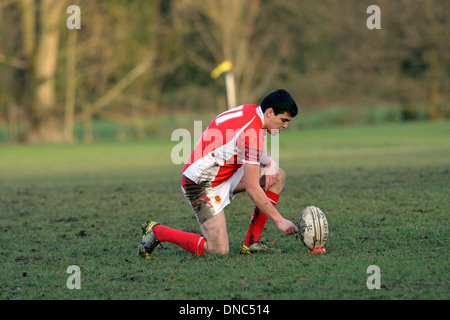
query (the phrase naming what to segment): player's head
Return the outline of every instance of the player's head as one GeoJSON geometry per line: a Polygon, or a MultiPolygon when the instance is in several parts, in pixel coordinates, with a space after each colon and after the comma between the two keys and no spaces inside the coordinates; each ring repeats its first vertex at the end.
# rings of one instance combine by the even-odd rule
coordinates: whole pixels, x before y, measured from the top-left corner
{"type": "Polygon", "coordinates": [[[298,108],[294,100],[290,94],[286,90],[282,89],[278,89],[269,93],[269,94],[264,97],[260,105],[263,113],[268,109],[271,108],[274,110],[275,115],[277,115],[286,112],[292,117],[295,117],[298,113],[298,108]]]}

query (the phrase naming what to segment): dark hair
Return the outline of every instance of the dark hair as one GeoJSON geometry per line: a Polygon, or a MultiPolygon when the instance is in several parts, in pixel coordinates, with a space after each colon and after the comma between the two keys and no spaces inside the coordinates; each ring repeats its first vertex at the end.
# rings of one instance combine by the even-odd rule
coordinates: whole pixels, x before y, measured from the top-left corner
{"type": "Polygon", "coordinates": [[[298,113],[298,108],[294,100],[290,94],[286,90],[282,89],[278,89],[269,93],[269,94],[264,97],[260,105],[263,112],[265,112],[268,108],[272,108],[276,115],[281,113],[288,112],[291,117],[295,117],[298,113]]]}

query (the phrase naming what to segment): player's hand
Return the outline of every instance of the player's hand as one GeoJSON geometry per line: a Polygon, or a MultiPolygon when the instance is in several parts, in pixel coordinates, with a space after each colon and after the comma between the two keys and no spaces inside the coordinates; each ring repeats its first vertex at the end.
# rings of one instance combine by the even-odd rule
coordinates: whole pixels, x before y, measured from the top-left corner
{"type": "Polygon", "coordinates": [[[298,232],[298,228],[292,222],[288,220],[283,218],[278,224],[277,222],[277,226],[281,232],[282,231],[285,235],[289,235],[294,234],[298,232]]]}
{"type": "Polygon", "coordinates": [[[270,163],[261,170],[261,177],[264,176],[264,186],[263,191],[268,191],[271,186],[274,185],[277,179],[277,173],[278,169],[276,163],[272,160],[270,163]]]}
{"type": "Polygon", "coordinates": [[[265,181],[264,182],[264,186],[263,190],[266,191],[268,191],[270,187],[274,185],[277,179],[277,175],[265,175],[264,177],[265,181]]]}

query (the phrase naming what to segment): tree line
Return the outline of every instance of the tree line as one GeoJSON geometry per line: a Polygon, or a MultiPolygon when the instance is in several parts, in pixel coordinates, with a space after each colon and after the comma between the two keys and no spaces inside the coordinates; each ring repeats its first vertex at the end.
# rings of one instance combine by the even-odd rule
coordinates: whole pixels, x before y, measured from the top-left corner
{"type": "Polygon", "coordinates": [[[449,116],[448,99],[450,67],[450,4],[448,0],[339,0],[308,1],[304,0],[1,0],[0,5],[0,125],[7,125],[11,142],[70,142],[74,140],[74,122],[84,122],[85,140],[91,140],[92,120],[99,118],[130,120],[165,114],[209,110],[222,111],[227,108],[226,84],[223,78],[211,79],[211,71],[224,61],[231,61],[237,103],[258,103],[267,92],[282,87],[290,91],[303,109],[314,109],[342,105],[363,108],[385,103],[399,103],[406,118],[412,115],[415,103],[423,104],[430,120],[449,116]],[[372,15],[366,11],[371,4],[379,7],[380,29],[368,29],[367,22],[372,15]]]}

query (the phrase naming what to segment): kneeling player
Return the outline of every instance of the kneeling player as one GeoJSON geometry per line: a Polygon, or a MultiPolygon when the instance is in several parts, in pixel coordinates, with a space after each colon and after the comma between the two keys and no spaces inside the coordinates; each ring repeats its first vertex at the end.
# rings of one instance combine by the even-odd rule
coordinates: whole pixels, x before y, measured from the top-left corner
{"type": "Polygon", "coordinates": [[[191,206],[199,223],[203,236],[170,228],[150,220],[142,225],[143,235],[138,253],[143,257],[149,258],[160,242],[171,242],[194,254],[201,256],[214,253],[226,254],[230,251],[224,209],[238,193],[246,191],[254,203],[255,208],[245,240],[241,244],[240,253],[245,254],[260,252],[280,252],[285,251],[271,248],[260,241],[261,233],[268,219],[272,220],[281,232],[288,235],[298,232],[297,228],[291,221],[284,219],[275,207],[285,183],[285,174],[264,150],[264,140],[265,132],[275,135],[287,128],[290,120],[297,115],[298,109],[294,100],[286,90],[280,89],[269,93],[262,101],[260,106],[252,105],[244,105],[227,111],[217,116],[203,132],[202,137],[193,150],[190,160],[183,169],[181,185],[183,193],[191,206]]]}

